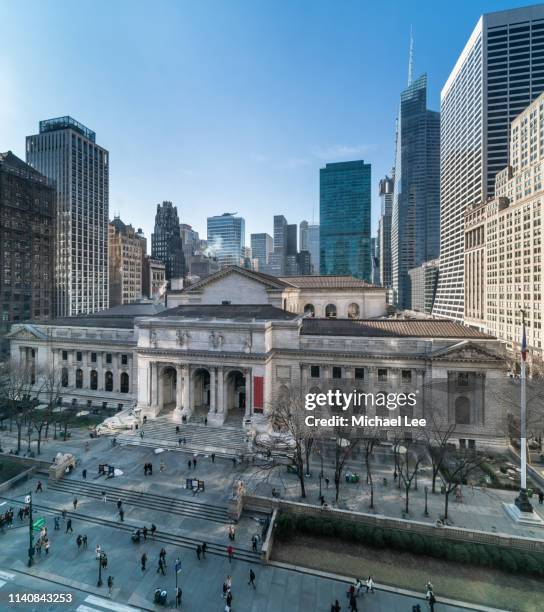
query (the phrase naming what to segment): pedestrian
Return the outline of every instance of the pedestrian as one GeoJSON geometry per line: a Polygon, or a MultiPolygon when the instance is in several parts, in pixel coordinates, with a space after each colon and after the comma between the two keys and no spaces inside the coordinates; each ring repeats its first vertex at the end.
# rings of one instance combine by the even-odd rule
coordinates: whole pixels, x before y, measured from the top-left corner
{"type": "Polygon", "coordinates": [[[374,584],[372,576],[369,576],[366,582],[366,592],[368,593],[369,591],[373,593],[374,593],[374,584]]]}
{"type": "Polygon", "coordinates": [[[211,456],[212,463],[216,462],[215,461],[215,455],[216,457],[215,453],[212,453],[211,456]]]}
{"type": "Polygon", "coordinates": [[[207,425],[208,421],[207,417],[205,417],[204,422],[205,425],[207,425]]]}
{"type": "Polygon", "coordinates": [[[40,538],[36,543],[35,548],[35,550],[38,556],[41,557],[41,550],[42,542],[40,538]]]}
{"type": "Polygon", "coordinates": [[[149,475],[152,476],[152,474],[153,468],[152,463],[149,463],[148,469],[149,471],[149,475]]]}
{"type": "Polygon", "coordinates": [[[349,599],[354,596],[355,596],[355,587],[352,583],[347,591],[347,595],[348,599],[349,599]]]}
{"type": "Polygon", "coordinates": [[[434,612],[434,608],[436,601],[436,599],[434,594],[431,590],[428,600],[430,609],[430,612],[434,612]]]}
{"type": "Polygon", "coordinates": [[[141,557],[141,568],[142,572],[144,572],[146,568],[147,556],[145,552],[144,552],[141,557]]]}
{"type": "Polygon", "coordinates": [[[182,440],[181,436],[179,439],[178,437],[178,446],[181,446],[182,440]]]}
{"type": "MultiPolygon", "coordinates": [[[[54,530],[59,530],[60,528],[60,524],[59,517],[54,517],[54,530]]],[[[21,519],[22,521],[22,517],[20,517],[21,519]]]]}
{"type": "Polygon", "coordinates": [[[107,567],[108,561],[106,553],[102,553],[101,560],[101,565],[103,569],[106,569],[107,567]]]}
{"type": "Polygon", "coordinates": [[[357,607],[357,601],[354,595],[352,595],[349,602],[350,610],[352,612],[357,612],[358,608],[357,607]]]}
{"type": "Polygon", "coordinates": [[[232,546],[232,545],[228,544],[230,545],[227,548],[227,552],[229,560],[229,563],[232,563],[232,561],[234,554],[234,550],[232,546]]]}
{"type": "Polygon", "coordinates": [[[394,471],[393,477],[394,475],[394,480],[396,483],[396,481],[398,477],[398,475],[396,469],[394,471]]]}
{"type": "Polygon", "coordinates": [[[253,535],[252,538],[252,550],[255,552],[257,552],[258,543],[258,539],[257,535],[253,535]]]}
{"type": "Polygon", "coordinates": [[[151,530],[151,535],[154,539],[155,534],[157,529],[155,524],[152,523],[151,525],[150,532],[151,530]]]}
{"type": "Polygon", "coordinates": [[[180,425],[176,426],[176,433],[179,433],[180,431],[180,427],[178,426],[180,425]]]}
{"type": "Polygon", "coordinates": [[[160,463],[160,473],[164,472],[165,468],[165,464],[163,460],[161,460],[160,463]]]}
{"type": "Polygon", "coordinates": [[[140,431],[140,437],[142,440],[144,436],[144,432],[142,428],[140,431]]]}
{"type": "Polygon", "coordinates": [[[339,612],[341,611],[341,607],[338,601],[339,600],[335,600],[335,603],[331,605],[331,612],[339,612]]]}
{"type": "Polygon", "coordinates": [[[148,531],[146,526],[144,526],[142,530],[143,535],[144,539],[145,542],[147,538],[147,535],[148,531]]]}
{"type": "Polygon", "coordinates": [[[82,538],[81,535],[78,535],[76,539],[77,547],[78,547],[78,551],[80,550],[82,542],[82,538]]]}
{"type": "Polygon", "coordinates": [[[197,462],[196,455],[194,459],[193,457],[192,464],[193,462],[193,468],[196,469],[197,462]]]}
{"type": "Polygon", "coordinates": [[[358,578],[355,587],[355,595],[356,597],[360,596],[363,592],[363,583],[362,579],[358,578]]]}
{"type": "Polygon", "coordinates": [[[176,599],[175,597],[176,604],[176,608],[181,606],[182,593],[182,589],[179,587],[177,587],[176,590],[176,599]]]}
{"type": "Polygon", "coordinates": [[[539,503],[541,506],[544,502],[544,492],[540,489],[538,493],[538,497],[539,503]]]}
{"type": "Polygon", "coordinates": [[[222,590],[223,588],[223,593],[222,597],[225,598],[226,598],[226,593],[227,595],[228,588],[226,580],[225,580],[223,584],[222,590]]]}
{"type": "Polygon", "coordinates": [[[196,549],[197,558],[200,562],[201,557],[202,549],[201,545],[199,544],[196,549]]]}
{"type": "Polygon", "coordinates": [[[65,509],[63,509],[61,514],[64,522],[65,520],[66,522],[66,519],[67,513],[65,509]]]}
{"type": "Polygon", "coordinates": [[[107,582],[108,590],[110,597],[112,594],[114,581],[112,576],[109,576],[107,582]]]}
{"type": "Polygon", "coordinates": [[[82,475],[83,479],[86,479],[87,475],[87,470],[85,469],[82,470],[82,475]]]}
{"type": "Polygon", "coordinates": [[[75,511],[77,507],[78,501],[76,497],[74,497],[73,501],[73,505],[74,511],[75,511]]]}
{"type": "Polygon", "coordinates": [[[162,558],[159,558],[158,568],[157,569],[157,573],[162,572],[163,575],[165,575],[164,562],[163,564],[162,558]]]}
{"type": "Polygon", "coordinates": [[[233,465],[234,469],[236,466],[236,457],[232,457],[232,460],[231,458],[233,465]]]}
{"type": "Polygon", "coordinates": [[[250,569],[248,586],[249,585],[253,586],[254,589],[256,589],[256,587],[255,580],[256,576],[253,570],[254,569],[250,569]]]}
{"type": "Polygon", "coordinates": [[[97,544],[95,548],[95,558],[98,560],[100,558],[101,552],[101,548],[99,544],[97,544]]]}
{"type": "Polygon", "coordinates": [[[122,522],[124,522],[124,510],[121,508],[119,511],[119,515],[121,523],[122,522]]]}
{"type": "MultiPolygon", "coordinates": [[[[20,508],[18,514],[19,520],[23,522],[24,512],[23,508],[20,508]]],[[[58,517],[55,517],[55,521],[58,522],[58,517]]]]}
{"type": "Polygon", "coordinates": [[[326,488],[327,488],[328,490],[329,486],[330,481],[328,477],[325,477],[326,488]]]}
{"type": "Polygon", "coordinates": [[[88,546],[88,540],[87,535],[83,535],[82,540],[82,542],[84,550],[86,550],[88,546]]]}
{"type": "Polygon", "coordinates": [[[70,519],[68,519],[66,525],[66,533],[70,532],[71,534],[73,531],[72,524],[72,520],[70,519]]]}
{"type": "Polygon", "coordinates": [[[36,488],[36,493],[39,492],[43,492],[43,488],[42,483],[41,481],[38,481],[36,488]]]}
{"type": "Polygon", "coordinates": [[[192,466],[192,464],[191,460],[188,460],[188,469],[190,470],[192,466]]]}
{"type": "Polygon", "coordinates": [[[230,609],[233,597],[232,595],[232,591],[229,589],[227,593],[226,600],[226,606],[230,609]]]}
{"type": "Polygon", "coordinates": [[[47,557],[49,553],[50,543],[49,539],[46,538],[45,543],[45,553],[47,557]]]}
{"type": "Polygon", "coordinates": [[[202,553],[202,557],[205,558],[206,558],[207,544],[206,542],[203,542],[201,546],[202,553]]]}
{"type": "Polygon", "coordinates": [[[118,510],[120,510],[122,506],[122,502],[120,498],[119,498],[117,502],[117,506],[118,510]]]}
{"type": "Polygon", "coordinates": [[[103,502],[106,503],[107,501],[107,496],[105,491],[102,491],[101,493],[103,502]]]}
{"type": "Polygon", "coordinates": [[[147,476],[148,468],[148,464],[146,464],[148,463],[144,464],[144,476],[147,476]]]}

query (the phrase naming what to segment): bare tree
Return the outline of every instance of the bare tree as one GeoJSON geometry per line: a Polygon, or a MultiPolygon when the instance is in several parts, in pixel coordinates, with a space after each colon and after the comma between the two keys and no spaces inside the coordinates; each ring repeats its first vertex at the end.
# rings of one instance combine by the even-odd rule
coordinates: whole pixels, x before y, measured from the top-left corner
{"type": "Polygon", "coordinates": [[[440,476],[445,488],[445,503],[443,520],[448,519],[449,497],[451,493],[456,487],[467,483],[468,477],[471,473],[481,467],[486,462],[486,457],[475,452],[463,449],[449,449],[445,456],[442,468],[440,472],[440,476]]]}
{"type": "Polygon", "coordinates": [[[417,473],[420,465],[424,458],[423,448],[416,442],[404,441],[405,446],[398,446],[398,452],[399,482],[402,481],[405,491],[405,512],[409,514],[409,493],[412,486],[412,482],[417,478],[417,473]]]}
{"type": "MultiPolygon", "coordinates": [[[[44,436],[47,440],[49,433],[49,428],[54,419],[54,413],[58,406],[62,395],[62,378],[59,369],[50,366],[41,375],[42,380],[41,393],[43,400],[47,407],[45,411],[46,420],[44,436]]],[[[39,433],[38,454],[40,446],[40,431],[39,433]]]]}
{"type": "Polygon", "coordinates": [[[33,402],[32,395],[32,378],[30,370],[25,364],[18,362],[11,361],[4,366],[0,376],[0,400],[6,407],[9,415],[10,421],[15,423],[17,430],[17,453],[21,452],[21,446],[23,426],[28,423],[28,418],[33,402]]]}
{"type": "Polygon", "coordinates": [[[361,437],[356,434],[355,428],[349,425],[345,426],[340,425],[333,427],[334,442],[335,446],[334,463],[335,501],[338,503],[341,483],[347,461],[353,454],[358,445],[361,443],[361,437]]]}
{"type": "Polygon", "coordinates": [[[425,444],[431,461],[432,475],[432,486],[431,490],[433,494],[436,492],[436,482],[448,451],[451,445],[451,439],[456,430],[456,425],[448,422],[435,413],[432,412],[429,426],[424,430],[425,436],[425,444]]]}
{"type": "Polygon", "coordinates": [[[370,487],[370,503],[369,508],[374,509],[374,488],[371,463],[375,446],[379,443],[379,438],[377,428],[369,428],[368,431],[365,431],[361,440],[363,448],[365,471],[366,469],[366,482],[370,487]]]}

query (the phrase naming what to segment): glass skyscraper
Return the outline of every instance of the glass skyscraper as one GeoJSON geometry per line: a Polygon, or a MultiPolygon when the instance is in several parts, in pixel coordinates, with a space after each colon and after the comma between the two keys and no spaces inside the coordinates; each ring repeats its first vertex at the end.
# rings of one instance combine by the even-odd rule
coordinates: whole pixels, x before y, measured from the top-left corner
{"type": "MultiPolygon", "coordinates": [[[[380,282],[382,286],[389,288],[391,285],[391,223],[392,207],[394,187],[394,179],[386,175],[384,178],[379,181],[379,194],[381,206],[381,212],[378,227],[378,248],[380,255],[380,259],[379,263],[380,267],[380,282]]],[[[391,175],[394,177],[394,168],[391,175]]]]}
{"type": "Polygon", "coordinates": [[[462,321],[464,313],[464,214],[468,206],[485,201],[494,195],[494,181],[496,173],[508,164],[508,131],[511,121],[544,90],[544,4],[486,14],[481,16],[442,90],[441,97],[440,258],[439,282],[432,314],[462,321]]]}
{"type": "Polygon", "coordinates": [[[406,309],[411,306],[409,269],[419,267],[423,262],[437,258],[439,251],[440,207],[440,117],[438,112],[427,110],[427,77],[423,74],[402,92],[397,124],[395,169],[391,227],[391,282],[394,302],[399,308],[406,309]]]}
{"type": "Polygon", "coordinates": [[[350,275],[360,279],[370,281],[371,277],[371,248],[370,244],[371,222],[371,165],[361,161],[330,163],[320,170],[320,273],[324,275],[350,275]]]}
{"type": "Polygon", "coordinates": [[[209,248],[214,252],[219,262],[220,266],[234,265],[241,266],[242,249],[245,245],[245,220],[240,217],[236,217],[234,213],[224,213],[224,214],[207,218],[207,239],[209,248]]]}

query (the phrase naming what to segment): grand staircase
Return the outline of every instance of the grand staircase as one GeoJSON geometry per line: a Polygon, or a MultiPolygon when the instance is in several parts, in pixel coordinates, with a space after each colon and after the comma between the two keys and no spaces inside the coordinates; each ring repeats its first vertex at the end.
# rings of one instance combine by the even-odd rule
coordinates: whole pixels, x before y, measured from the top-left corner
{"type": "Polygon", "coordinates": [[[122,444],[136,445],[156,448],[160,447],[175,450],[205,453],[214,453],[219,456],[237,456],[249,453],[247,434],[243,429],[234,427],[205,425],[191,422],[178,425],[166,417],[160,417],[154,420],[149,421],[140,429],[133,431],[127,431],[116,434],[117,441],[122,444]],[[144,434],[143,439],[139,433],[143,430],[144,434]],[[185,440],[179,445],[179,439],[185,440]],[[180,431],[176,433],[176,425],[180,431]]]}

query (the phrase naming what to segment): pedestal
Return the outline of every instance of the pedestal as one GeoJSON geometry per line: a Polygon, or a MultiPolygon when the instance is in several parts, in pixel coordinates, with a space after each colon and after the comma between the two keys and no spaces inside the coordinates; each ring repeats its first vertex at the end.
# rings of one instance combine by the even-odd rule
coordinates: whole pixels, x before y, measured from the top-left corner
{"type": "Polygon", "coordinates": [[[503,508],[510,519],[517,524],[524,525],[529,525],[535,527],[544,527],[544,521],[536,511],[527,512],[523,511],[514,503],[507,504],[503,502],[503,508]]]}

